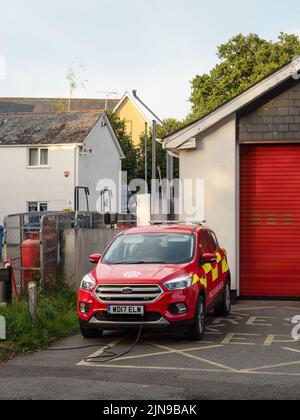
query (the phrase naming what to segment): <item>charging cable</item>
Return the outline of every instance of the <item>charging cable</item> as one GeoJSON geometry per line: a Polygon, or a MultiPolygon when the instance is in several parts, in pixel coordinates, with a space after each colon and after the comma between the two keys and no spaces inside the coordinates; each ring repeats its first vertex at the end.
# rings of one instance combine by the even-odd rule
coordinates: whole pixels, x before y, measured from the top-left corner
{"type": "MultiPolygon", "coordinates": [[[[139,343],[141,338],[144,325],[144,317],[142,317],[137,337],[134,343],[128,350],[123,353],[119,354],[115,353],[109,345],[99,344],[76,347],[63,348],[45,349],[45,351],[50,352],[70,351],[74,351],[86,349],[91,348],[104,348],[102,354],[98,356],[92,357],[88,357],[83,360],[87,363],[93,363],[97,364],[102,363],[107,363],[118,359],[131,353],[139,343]]],[[[36,315],[36,319],[46,330],[47,328],[43,322],[39,318],[37,313],[36,315]]],[[[30,301],[32,302],[28,295],[30,301]]]]}
{"type": "Polygon", "coordinates": [[[144,319],[142,319],[139,329],[137,337],[133,345],[126,351],[120,354],[115,353],[117,352],[112,351],[112,347],[108,345],[104,345],[100,344],[77,347],[62,348],[46,349],[46,351],[51,352],[69,351],[73,351],[91,348],[103,348],[103,354],[93,357],[88,357],[83,360],[87,363],[92,363],[96,364],[103,363],[107,363],[118,359],[127,355],[133,351],[139,343],[141,338],[144,325],[144,319]]]}
{"type": "Polygon", "coordinates": [[[106,347],[101,355],[94,357],[88,357],[83,360],[87,363],[93,363],[97,364],[102,363],[107,363],[118,359],[127,355],[132,352],[139,343],[140,341],[143,329],[144,321],[142,320],[137,337],[135,342],[128,350],[123,353],[119,354],[117,354],[111,351],[111,347],[109,346],[106,347]]]}

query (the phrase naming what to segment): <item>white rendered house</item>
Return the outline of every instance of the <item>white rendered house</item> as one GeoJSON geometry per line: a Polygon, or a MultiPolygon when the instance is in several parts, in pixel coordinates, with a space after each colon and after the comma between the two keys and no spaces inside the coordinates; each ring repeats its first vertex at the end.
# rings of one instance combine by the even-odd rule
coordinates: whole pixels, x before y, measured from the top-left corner
{"type": "MultiPolygon", "coordinates": [[[[124,155],[107,115],[101,112],[83,112],[54,113],[32,114],[0,114],[0,225],[6,215],[31,211],[60,211],[67,208],[74,208],[74,187],[79,186],[89,187],[90,193],[89,201],[91,211],[96,211],[101,190],[108,179],[116,186],[113,190],[114,198],[118,206],[118,201],[120,186],[121,163],[124,155]]],[[[86,210],[84,197],[80,201],[81,209],[86,210]]]]}

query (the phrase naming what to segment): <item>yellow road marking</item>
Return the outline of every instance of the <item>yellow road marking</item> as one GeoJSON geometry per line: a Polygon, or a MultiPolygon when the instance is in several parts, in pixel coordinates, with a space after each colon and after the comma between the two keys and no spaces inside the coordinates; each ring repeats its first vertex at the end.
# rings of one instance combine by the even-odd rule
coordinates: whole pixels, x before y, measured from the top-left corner
{"type": "MultiPolygon", "coordinates": [[[[265,372],[260,370],[265,369],[270,369],[274,368],[299,365],[300,361],[291,362],[279,364],[246,369],[235,369],[206,359],[184,353],[187,351],[193,351],[212,348],[223,347],[222,345],[208,346],[197,348],[186,349],[185,351],[175,350],[165,346],[153,344],[156,347],[162,348],[166,350],[165,352],[158,352],[157,355],[175,353],[198,360],[202,362],[210,364],[216,367],[216,369],[194,368],[167,367],[159,366],[145,366],[121,365],[89,363],[83,360],[75,365],[77,366],[109,368],[120,369],[143,370],[168,371],[197,372],[219,373],[251,375],[281,376],[292,377],[300,377],[300,373],[276,372],[265,372]]],[[[128,336],[124,336],[106,345],[106,347],[102,348],[89,357],[97,357],[101,355],[108,346],[112,347],[117,345],[124,340],[128,336]]],[[[300,354],[298,350],[286,347],[284,350],[292,351],[300,354]]],[[[141,357],[142,355],[132,356],[133,359],[141,357]]],[[[125,358],[117,360],[125,360],[125,358]]],[[[152,356],[153,354],[146,356],[152,356]]]]}
{"type": "Polygon", "coordinates": [[[235,310],[231,310],[231,314],[237,315],[239,316],[250,317],[251,315],[247,313],[236,312],[235,310]]]}
{"type": "Polygon", "coordinates": [[[282,307],[282,309],[290,309],[300,311],[300,305],[299,308],[289,307],[282,307]]]}
{"type": "Polygon", "coordinates": [[[256,310],[274,309],[276,309],[279,307],[273,306],[269,307],[256,307],[244,308],[238,309],[240,308],[235,308],[234,310],[239,312],[240,311],[256,310]]]}
{"type": "MultiPolygon", "coordinates": [[[[138,366],[126,365],[119,365],[99,364],[93,363],[93,367],[100,367],[105,369],[109,368],[110,369],[115,369],[138,370],[144,370],[167,371],[192,372],[221,373],[243,375],[260,375],[273,376],[296,377],[300,377],[300,373],[268,372],[261,372],[238,370],[228,371],[224,371],[224,369],[211,369],[191,368],[169,367],[138,366]]],[[[81,366],[91,366],[91,364],[86,365],[81,366]]]]}
{"type": "Polygon", "coordinates": [[[272,324],[265,323],[267,322],[267,320],[271,320],[277,319],[276,317],[258,316],[251,316],[246,323],[246,325],[255,326],[261,326],[265,327],[267,326],[271,327],[274,325],[272,324]],[[265,322],[264,324],[263,322],[264,320],[265,322]]]}
{"type": "Polygon", "coordinates": [[[263,345],[265,347],[269,347],[273,345],[274,344],[283,343],[287,344],[288,343],[292,343],[296,342],[292,339],[292,337],[288,335],[268,335],[263,345]],[[288,338],[282,340],[278,338],[288,338]]]}
{"type": "Polygon", "coordinates": [[[300,350],[293,349],[288,347],[284,347],[283,350],[289,351],[297,353],[300,353],[300,350]]]}
{"type": "Polygon", "coordinates": [[[257,343],[248,342],[244,342],[248,339],[245,337],[252,337],[257,336],[255,337],[260,337],[260,335],[258,334],[235,333],[234,333],[228,333],[222,342],[222,344],[231,345],[238,345],[251,346],[255,346],[256,344],[257,343]],[[237,340],[238,341],[233,341],[233,340],[237,340]]]}
{"type": "Polygon", "coordinates": [[[300,364],[300,360],[298,361],[290,362],[278,364],[272,365],[268,365],[254,368],[244,369],[240,370],[244,373],[253,372],[258,370],[269,369],[280,367],[284,367],[289,366],[298,365],[300,364]]]}
{"type": "Polygon", "coordinates": [[[210,334],[211,335],[223,335],[223,333],[218,330],[218,329],[210,327],[206,327],[206,335],[210,334]]]}
{"type": "MultiPolygon", "coordinates": [[[[98,357],[103,354],[105,350],[109,347],[113,347],[121,343],[127,336],[122,336],[124,337],[119,338],[111,343],[107,343],[109,344],[103,346],[103,347],[93,354],[87,357],[87,359],[90,358],[94,358],[98,357]]],[[[76,366],[91,366],[92,364],[95,365],[94,363],[86,362],[84,358],[83,360],[79,362],[76,366]]]]}
{"type": "MultiPolygon", "coordinates": [[[[130,356],[124,357],[117,359],[117,361],[130,360],[139,359],[149,357],[153,357],[162,355],[173,354],[177,352],[179,350],[174,349],[173,350],[161,352],[153,353],[147,353],[139,355],[134,356],[130,356]]],[[[208,349],[223,347],[222,345],[214,345],[212,346],[207,346],[195,348],[186,349],[183,351],[190,351],[188,352],[194,351],[208,349]]]]}
{"type": "MultiPolygon", "coordinates": [[[[185,353],[185,351],[177,350],[173,352],[179,354],[180,354],[186,357],[194,359],[213,366],[223,369],[227,371],[230,371],[233,372],[237,370],[233,368],[222,364],[217,363],[207,359],[192,355],[185,353]]],[[[166,350],[173,351],[173,349],[169,348],[169,347],[156,344],[153,345],[157,347],[166,350]]]]}

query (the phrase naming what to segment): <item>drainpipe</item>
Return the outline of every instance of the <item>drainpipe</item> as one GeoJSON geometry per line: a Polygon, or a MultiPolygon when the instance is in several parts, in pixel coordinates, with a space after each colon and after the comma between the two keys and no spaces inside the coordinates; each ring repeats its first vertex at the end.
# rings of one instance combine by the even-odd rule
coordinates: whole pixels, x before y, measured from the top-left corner
{"type": "MultiPolygon", "coordinates": [[[[74,186],[73,191],[75,191],[75,187],[79,185],[79,156],[80,146],[77,145],[74,150],[74,186]]],[[[75,209],[75,201],[73,204],[73,208],[75,209]]]]}

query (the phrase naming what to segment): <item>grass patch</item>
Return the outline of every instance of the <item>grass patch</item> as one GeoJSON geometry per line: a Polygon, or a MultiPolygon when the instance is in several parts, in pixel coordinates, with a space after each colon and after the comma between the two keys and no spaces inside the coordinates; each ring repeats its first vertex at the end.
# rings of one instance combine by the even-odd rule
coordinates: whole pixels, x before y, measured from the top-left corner
{"type": "Polygon", "coordinates": [[[78,321],[76,313],[76,293],[72,291],[65,285],[59,283],[52,290],[38,292],[38,319],[35,324],[32,322],[29,314],[27,296],[23,297],[21,301],[0,309],[0,315],[4,316],[6,320],[7,334],[7,340],[0,343],[0,360],[4,360],[17,354],[28,353],[45,348],[55,341],[59,339],[78,332],[78,321]]]}

